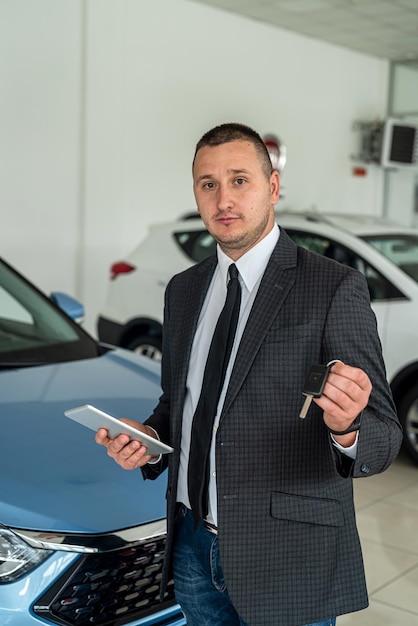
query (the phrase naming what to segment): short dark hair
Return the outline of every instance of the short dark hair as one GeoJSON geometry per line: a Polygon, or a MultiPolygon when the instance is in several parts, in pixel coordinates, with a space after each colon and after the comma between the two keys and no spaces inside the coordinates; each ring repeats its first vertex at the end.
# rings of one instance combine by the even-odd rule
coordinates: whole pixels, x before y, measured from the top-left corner
{"type": "Polygon", "coordinates": [[[249,141],[254,145],[262,168],[268,180],[273,170],[271,160],[266,146],[260,135],[250,127],[243,124],[231,122],[217,126],[206,132],[197,143],[193,160],[193,167],[198,151],[202,148],[208,146],[216,146],[235,141],[249,141]]]}

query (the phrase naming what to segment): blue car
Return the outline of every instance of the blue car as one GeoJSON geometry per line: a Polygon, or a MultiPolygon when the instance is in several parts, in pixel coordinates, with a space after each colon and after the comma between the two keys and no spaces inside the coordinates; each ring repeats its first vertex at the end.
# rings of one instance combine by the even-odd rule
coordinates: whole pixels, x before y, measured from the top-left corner
{"type": "Polygon", "coordinates": [[[105,449],[95,444],[93,432],[63,415],[65,410],[88,403],[114,416],[143,420],[149,415],[160,394],[159,364],[133,353],[100,345],[75,322],[84,314],[79,303],[59,293],[48,298],[5,262],[0,259],[0,414],[1,436],[0,473],[0,626],[82,625],[121,626],[184,626],[185,619],[174,598],[172,584],[162,602],[159,597],[159,583],[165,544],[165,476],[153,481],[143,481],[140,471],[125,472],[107,456],[105,449]]]}

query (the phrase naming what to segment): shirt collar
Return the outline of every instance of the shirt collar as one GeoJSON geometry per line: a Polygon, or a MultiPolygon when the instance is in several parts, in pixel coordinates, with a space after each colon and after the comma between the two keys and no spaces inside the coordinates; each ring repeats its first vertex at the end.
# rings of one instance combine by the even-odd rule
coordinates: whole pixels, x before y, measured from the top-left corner
{"type": "MultiPolygon", "coordinates": [[[[257,244],[235,262],[241,278],[250,293],[263,273],[280,236],[280,231],[279,227],[276,223],[270,232],[257,244]]],[[[233,261],[221,249],[217,244],[217,253],[219,269],[222,278],[227,284],[229,266],[233,261]]]]}

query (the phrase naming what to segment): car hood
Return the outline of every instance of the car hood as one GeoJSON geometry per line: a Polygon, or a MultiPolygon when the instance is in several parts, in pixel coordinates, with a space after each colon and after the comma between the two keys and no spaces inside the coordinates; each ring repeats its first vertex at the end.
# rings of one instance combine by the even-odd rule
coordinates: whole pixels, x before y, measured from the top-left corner
{"type": "Polygon", "coordinates": [[[1,435],[0,474],[0,524],[21,529],[95,533],[108,532],[134,526],[165,518],[165,475],[154,481],[144,481],[140,470],[125,471],[107,456],[105,448],[94,443],[94,432],[65,417],[64,410],[87,403],[91,404],[117,417],[128,417],[142,421],[149,416],[161,392],[159,382],[159,367],[150,360],[125,351],[115,350],[96,358],[72,362],[0,371],[0,415],[1,435]]]}

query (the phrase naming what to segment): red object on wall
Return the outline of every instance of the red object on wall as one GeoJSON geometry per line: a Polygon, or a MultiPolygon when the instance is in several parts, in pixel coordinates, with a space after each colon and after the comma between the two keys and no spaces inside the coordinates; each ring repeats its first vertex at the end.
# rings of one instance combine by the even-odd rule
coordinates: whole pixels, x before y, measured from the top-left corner
{"type": "Polygon", "coordinates": [[[367,169],[363,167],[354,167],[352,171],[353,176],[362,177],[366,176],[367,174],[367,169]]]}

